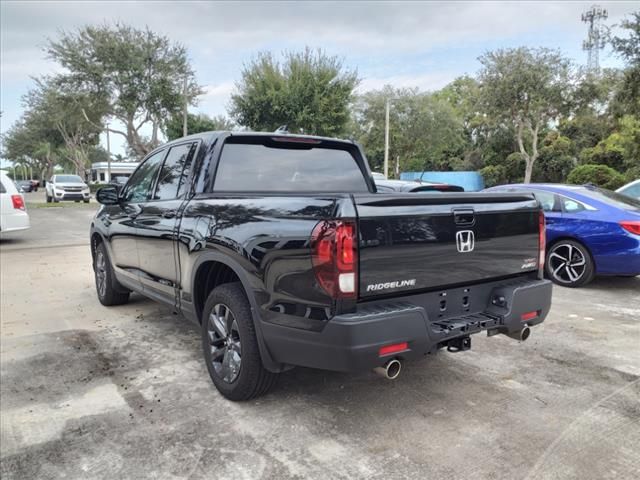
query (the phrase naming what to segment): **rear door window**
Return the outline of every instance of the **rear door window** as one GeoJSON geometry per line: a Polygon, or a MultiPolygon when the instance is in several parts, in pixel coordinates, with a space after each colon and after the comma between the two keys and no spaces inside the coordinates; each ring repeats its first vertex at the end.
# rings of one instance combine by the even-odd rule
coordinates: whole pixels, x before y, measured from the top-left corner
{"type": "Polygon", "coordinates": [[[4,185],[2,179],[0,179],[0,193],[6,193],[6,190],[4,185]]]}
{"type": "Polygon", "coordinates": [[[220,192],[368,192],[368,186],[356,160],[350,152],[344,149],[315,147],[306,145],[298,145],[284,142],[281,146],[267,140],[264,144],[248,143],[226,143],[223,148],[216,174],[214,190],[220,192]]]}

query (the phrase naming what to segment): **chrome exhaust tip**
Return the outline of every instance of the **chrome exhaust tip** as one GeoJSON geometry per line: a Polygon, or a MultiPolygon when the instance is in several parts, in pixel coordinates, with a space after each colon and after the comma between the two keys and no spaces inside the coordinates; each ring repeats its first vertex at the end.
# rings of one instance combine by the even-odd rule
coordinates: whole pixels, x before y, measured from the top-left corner
{"type": "Polygon", "coordinates": [[[402,363],[397,359],[391,359],[383,366],[374,368],[374,372],[378,374],[387,379],[392,380],[396,379],[400,374],[402,367],[402,363]]]}
{"type": "Polygon", "coordinates": [[[524,328],[519,331],[514,332],[510,333],[506,333],[507,336],[516,340],[523,342],[527,340],[530,336],[531,332],[529,327],[525,325],[524,328]]]}

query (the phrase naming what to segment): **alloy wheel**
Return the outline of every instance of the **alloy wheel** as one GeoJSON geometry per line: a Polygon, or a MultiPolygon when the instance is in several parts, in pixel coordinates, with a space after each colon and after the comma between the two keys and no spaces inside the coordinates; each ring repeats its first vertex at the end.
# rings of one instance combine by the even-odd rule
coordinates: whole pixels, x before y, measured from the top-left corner
{"type": "Polygon", "coordinates": [[[586,257],[586,253],[574,245],[561,243],[553,247],[549,255],[549,273],[560,283],[570,284],[578,281],[584,276],[587,264],[586,257]]]}
{"type": "Polygon", "coordinates": [[[96,283],[99,296],[103,298],[106,294],[107,280],[106,261],[104,254],[99,250],[96,255],[96,263],[95,267],[96,283]]]}
{"type": "Polygon", "coordinates": [[[241,366],[241,348],[240,335],[237,322],[235,316],[228,306],[218,302],[214,307],[208,319],[207,330],[210,354],[210,360],[216,374],[226,383],[232,383],[239,377],[241,366]]]}

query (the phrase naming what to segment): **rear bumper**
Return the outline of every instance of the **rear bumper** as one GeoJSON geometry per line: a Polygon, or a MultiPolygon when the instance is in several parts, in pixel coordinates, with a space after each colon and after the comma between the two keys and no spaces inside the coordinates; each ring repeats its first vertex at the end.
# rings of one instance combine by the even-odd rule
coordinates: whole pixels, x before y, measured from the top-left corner
{"type": "Polygon", "coordinates": [[[2,234],[11,232],[24,230],[30,228],[30,221],[28,213],[25,211],[19,210],[15,210],[11,213],[7,213],[2,215],[2,219],[0,223],[0,230],[2,234]]]}
{"type": "MultiPolygon", "coordinates": [[[[448,345],[451,340],[464,337],[487,330],[490,334],[519,332],[526,326],[534,326],[544,321],[550,309],[552,289],[550,281],[545,280],[495,282],[472,288],[479,292],[474,300],[477,305],[480,297],[484,297],[484,308],[476,311],[470,309],[450,315],[436,313],[431,302],[439,293],[410,296],[399,299],[360,305],[357,313],[334,317],[321,332],[312,332],[263,322],[262,329],[266,345],[273,359],[278,363],[339,371],[359,371],[381,366],[392,357],[407,360],[422,357],[448,345]],[[408,349],[398,353],[385,356],[379,356],[380,346],[408,342],[408,349]],[[523,315],[534,312],[536,317],[523,319],[523,315]],[[495,305],[495,299],[504,299],[503,305],[495,305]]],[[[446,292],[452,300],[456,298],[458,293],[469,293],[467,289],[455,289],[446,292]]]]}

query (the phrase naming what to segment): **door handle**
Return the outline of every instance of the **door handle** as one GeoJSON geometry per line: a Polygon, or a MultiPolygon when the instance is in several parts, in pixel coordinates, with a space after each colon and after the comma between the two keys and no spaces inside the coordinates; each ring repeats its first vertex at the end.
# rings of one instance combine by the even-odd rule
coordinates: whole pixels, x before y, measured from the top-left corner
{"type": "Polygon", "coordinates": [[[166,210],[162,212],[162,217],[167,219],[171,219],[176,217],[176,211],[174,210],[166,210]]]}

